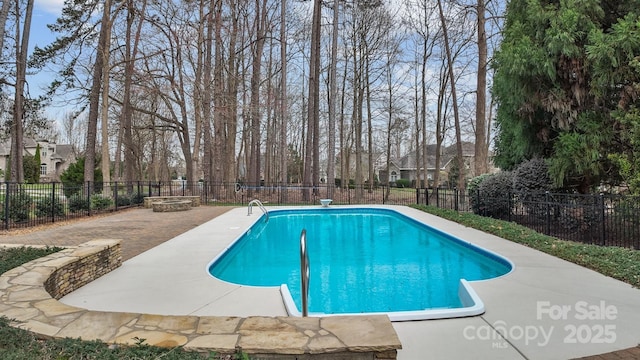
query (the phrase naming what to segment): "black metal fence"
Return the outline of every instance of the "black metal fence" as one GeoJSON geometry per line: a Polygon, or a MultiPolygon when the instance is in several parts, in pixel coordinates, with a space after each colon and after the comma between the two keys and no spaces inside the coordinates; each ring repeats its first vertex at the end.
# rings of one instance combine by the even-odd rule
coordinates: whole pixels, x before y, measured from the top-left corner
{"type": "Polygon", "coordinates": [[[481,215],[517,223],[545,234],[566,240],[606,246],[616,246],[640,249],[640,197],[605,194],[575,194],[543,192],[522,194],[508,193],[498,197],[487,197],[478,192],[470,195],[454,190],[433,190],[419,189],[418,194],[418,203],[431,205],[458,211],[468,211],[481,215]]]}
{"type": "Polygon", "coordinates": [[[452,189],[423,189],[357,186],[351,185],[347,188],[330,187],[325,185],[317,187],[285,186],[247,186],[238,183],[226,184],[216,184],[176,180],[164,182],[142,181],[128,182],[88,183],[66,186],[61,183],[27,184],[6,183],[0,184],[0,219],[2,229],[27,227],[114,211],[140,205],[146,196],[200,196],[202,204],[233,205],[244,205],[255,198],[267,205],[319,205],[321,199],[332,199],[332,204],[338,205],[353,204],[388,204],[399,205],[424,204],[464,212],[469,212],[515,222],[543,233],[563,239],[593,244],[640,249],[640,197],[612,195],[590,195],[545,193],[525,194],[506,194],[498,198],[489,198],[452,189]]]}
{"type": "Polygon", "coordinates": [[[0,184],[0,228],[5,229],[28,227],[119,210],[142,204],[146,196],[200,196],[202,204],[235,205],[243,205],[256,198],[260,199],[264,204],[281,205],[305,205],[320,204],[320,199],[331,198],[334,204],[412,204],[416,202],[415,189],[408,189],[381,187],[351,186],[347,188],[283,186],[247,186],[237,183],[216,185],[204,182],[191,182],[177,180],[163,182],[143,181],[127,182],[87,183],[72,185],[59,183],[21,184],[7,182],[0,184]]]}

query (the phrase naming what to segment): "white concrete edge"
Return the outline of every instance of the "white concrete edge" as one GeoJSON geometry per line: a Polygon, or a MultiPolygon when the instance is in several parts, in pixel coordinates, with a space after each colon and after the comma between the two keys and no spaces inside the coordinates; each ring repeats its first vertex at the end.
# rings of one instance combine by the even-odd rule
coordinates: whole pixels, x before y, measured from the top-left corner
{"type": "Polygon", "coordinates": [[[282,284],[280,287],[280,290],[284,304],[286,310],[289,316],[297,317],[301,317],[302,313],[298,310],[295,304],[292,296],[286,284],[282,284]]]}
{"type": "MultiPolygon", "coordinates": [[[[386,312],[364,313],[343,313],[337,314],[315,313],[310,313],[309,316],[316,317],[341,316],[358,316],[381,315],[387,315],[392,322],[441,319],[450,318],[467,317],[480,315],[485,312],[485,308],[484,304],[480,298],[470,285],[468,281],[461,279],[458,291],[458,295],[463,306],[459,308],[425,309],[426,310],[386,312]]],[[[297,317],[301,317],[302,313],[298,309],[286,284],[281,284],[280,289],[285,308],[289,316],[297,317]]]]}

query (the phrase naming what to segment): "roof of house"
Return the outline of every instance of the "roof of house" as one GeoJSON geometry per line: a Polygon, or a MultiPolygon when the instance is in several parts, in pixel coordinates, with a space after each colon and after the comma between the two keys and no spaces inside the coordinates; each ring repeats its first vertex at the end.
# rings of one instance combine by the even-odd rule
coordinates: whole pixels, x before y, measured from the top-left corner
{"type": "MultiPolygon", "coordinates": [[[[67,159],[73,153],[73,149],[72,145],[64,144],[55,144],[55,153],[50,155],[52,159],[67,159]]],[[[11,138],[0,143],[0,156],[9,156],[11,151],[11,138]]],[[[36,148],[38,143],[32,138],[24,138],[23,140],[24,148],[36,148]]]]}
{"type": "Polygon", "coordinates": [[[51,155],[52,160],[53,159],[58,159],[65,160],[69,158],[73,153],[73,146],[69,144],[58,144],[55,149],[55,153],[51,155]]]}
{"type": "MultiPolygon", "coordinates": [[[[411,151],[399,159],[391,161],[401,170],[407,170],[416,169],[416,151],[411,151]]],[[[451,161],[455,158],[457,150],[455,144],[441,148],[440,169],[444,169],[448,164],[451,161]]],[[[435,169],[435,161],[436,145],[432,144],[427,146],[427,169],[435,169]]],[[[463,157],[474,156],[475,152],[475,144],[470,142],[462,142],[463,157]]]]}

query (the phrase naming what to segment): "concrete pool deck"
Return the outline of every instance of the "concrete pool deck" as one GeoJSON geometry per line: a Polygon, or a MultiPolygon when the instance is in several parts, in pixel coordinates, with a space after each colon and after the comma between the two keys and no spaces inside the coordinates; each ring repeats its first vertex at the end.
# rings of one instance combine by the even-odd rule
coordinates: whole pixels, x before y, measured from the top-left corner
{"type": "MultiPolygon", "coordinates": [[[[403,345],[397,356],[401,359],[439,358],[520,359],[568,359],[636,347],[640,341],[640,290],[581,267],[490,235],[405,207],[392,207],[453,235],[505,256],[515,263],[516,269],[510,274],[498,279],[470,283],[485,304],[486,311],[483,315],[467,318],[393,323],[403,345]]],[[[206,266],[216,254],[222,251],[262,214],[257,208],[252,216],[247,216],[246,207],[229,211],[199,226],[124,262],[123,266],[61,299],[66,304],[94,310],[123,311],[173,315],[272,316],[286,315],[278,289],[240,286],[217,281],[207,274],[206,266]]]]}

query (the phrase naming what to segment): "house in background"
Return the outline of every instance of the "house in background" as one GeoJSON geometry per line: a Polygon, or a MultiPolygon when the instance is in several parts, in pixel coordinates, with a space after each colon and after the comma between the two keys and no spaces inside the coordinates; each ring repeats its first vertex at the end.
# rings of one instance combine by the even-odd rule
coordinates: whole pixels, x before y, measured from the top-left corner
{"type": "MultiPolygon", "coordinates": [[[[380,173],[386,165],[386,157],[383,153],[372,153],[373,163],[373,173],[375,181],[378,181],[378,177],[380,173]]],[[[356,153],[353,151],[348,154],[348,176],[351,180],[355,178],[356,160],[356,153]]],[[[367,181],[369,177],[369,172],[368,161],[369,153],[366,151],[362,151],[361,158],[363,181],[367,181]]],[[[339,152],[336,156],[335,172],[337,180],[342,178],[341,169],[341,155],[339,152]]]]}
{"type": "MultiPolygon", "coordinates": [[[[24,144],[23,155],[30,155],[35,156],[38,144],[40,147],[40,156],[41,160],[40,169],[40,182],[45,182],[60,181],[60,175],[68,168],[70,164],[76,161],[72,145],[64,144],[58,144],[44,140],[35,140],[31,138],[24,138],[24,144]]],[[[6,176],[9,163],[11,144],[10,140],[0,143],[0,170],[2,170],[4,182],[8,180],[6,176]]]]}
{"type": "MultiPolygon", "coordinates": [[[[442,148],[439,172],[440,170],[439,184],[432,184],[436,170],[435,161],[436,145],[427,145],[427,178],[430,187],[435,186],[447,186],[449,173],[456,165],[454,164],[456,157],[457,150],[455,144],[442,148]]],[[[389,172],[380,169],[379,176],[381,182],[385,182],[385,178],[392,184],[401,178],[412,182],[417,180],[418,167],[416,163],[416,155],[415,151],[411,151],[399,159],[395,159],[390,162],[389,172]]],[[[465,177],[468,179],[474,177],[475,155],[475,144],[468,142],[462,142],[463,154],[466,171],[465,177]]],[[[423,159],[420,159],[419,169],[422,175],[423,167],[423,159]]],[[[490,170],[494,166],[490,163],[490,170]]]]}

